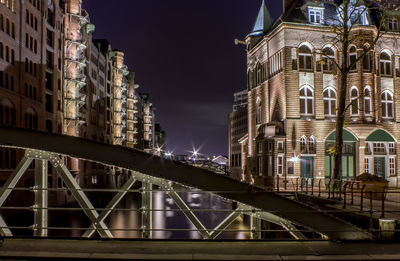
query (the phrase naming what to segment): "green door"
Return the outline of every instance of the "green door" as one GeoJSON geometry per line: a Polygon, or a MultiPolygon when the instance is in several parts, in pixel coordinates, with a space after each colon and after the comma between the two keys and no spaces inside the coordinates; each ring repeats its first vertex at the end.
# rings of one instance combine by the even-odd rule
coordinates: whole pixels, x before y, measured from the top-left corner
{"type": "Polygon", "coordinates": [[[374,160],[374,173],[375,175],[380,177],[385,178],[385,158],[383,157],[375,157],[374,160]]]}
{"type": "Polygon", "coordinates": [[[313,178],[314,174],[314,158],[312,157],[302,157],[301,160],[301,177],[306,178],[313,178]]]}

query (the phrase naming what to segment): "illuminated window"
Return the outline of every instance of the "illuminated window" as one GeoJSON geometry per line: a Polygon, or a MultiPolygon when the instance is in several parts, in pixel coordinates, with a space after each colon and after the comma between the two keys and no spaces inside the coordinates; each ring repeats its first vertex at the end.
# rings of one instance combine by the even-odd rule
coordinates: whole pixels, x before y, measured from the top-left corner
{"type": "Polygon", "coordinates": [[[390,119],[393,118],[393,98],[392,94],[388,91],[386,91],[382,93],[381,98],[382,114],[382,118],[390,119]]]}
{"type": "Polygon", "coordinates": [[[392,74],[391,56],[387,53],[386,52],[382,52],[380,56],[380,65],[381,75],[384,76],[391,76],[392,74]]]}
{"type": "Polygon", "coordinates": [[[309,86],[305,86],[300,89],[300,94],[299,92],[300,98],[300,111],[301,115],[313,115],[313,99],[314,99],[313,95],[313,91],[309,86]]]}
{"type": "Polygon", "coordinates": [[[327,47],[323,49],[322,53],[323,69],[324,73],[327,72],[332,72],[335,65],[334,62],[335,58],[333,49],[329,47],[327,47]]]}
{"type": "Polygon", "coordinates": [[[312,64],[313,64],[312,53],[310,48],[306,45],[302,45],[299,49],[299,66],[300,70],[302,70],[311,71],[313,67],[312,64]]]}
{"type": "Polygon", "coordinates": [[[325,115],[330,117],[335,116],[336,116],[336,94],[335,90],[329,88],[324,91],[324,109],[325,115]]]}
{"type": "Polygon", "coordinates": [[[365,116],[371,116],[372,112],[371,94],[371,91],[369,87],[366,87],[364,90],[364,112],[365,116]]]}
{"type": "Polygon", "coordinates": [[[353,87],[350,92],[350,104],[351,102],[350,110],[350,114],[353,116],[357,116],[359,113],[359,99],[358,91],[356,87],[353,87]]]}
{"type": "Polygon", "coordinates": [[[311,23],[317,24],[321,24],[323,23],[324,15],[324,9],[322,8],[313,7],[309,7],[308,9],[309,21],[311,23]]]}
{"type": "Polygon", "coordinates": [[[371,173],[370,170],[370,160],[369,158],[365,158],[364,161],[364,172],[367,173],[371,173]]]}
{"type": "Polygon", "coordinates": [[[374,153],[378,153],[382,154],[383,152],[383,155],[386,151],[385,149],[385,145],[384,143],[376,142],[378,143],[374,143],[374,153]]]}
{"type": "Polygon", "coordinates": [[[389,158],[389,172],[390,176],[395,176],[395,158],[389,158]]]}

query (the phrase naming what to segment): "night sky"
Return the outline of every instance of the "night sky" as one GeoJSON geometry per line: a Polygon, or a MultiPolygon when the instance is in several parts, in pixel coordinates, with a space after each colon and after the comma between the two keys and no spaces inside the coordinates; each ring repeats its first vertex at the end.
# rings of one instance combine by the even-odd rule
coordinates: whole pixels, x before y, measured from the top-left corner
{"type": "MultiPolygon", "coordinates": [[[[200,152],[206,154],[227,155],[228,147],[228,114],[232,111],[233,93],[246,88],[246,54],[244,45],[235,46],[233,42],[235,38],[243,40],[253,26],[262,0],[117,0],[110,1],[100,0],[83,0],[83,7],[89,12],[91,20],[97,27],[93,38],[107,38],[115,49],[119,49],[125,52],[126,62],[130,70],[136,72],[136,81],[140,86],[139,91],[149,93],[156,108],[156,119],[167,133],[168,150],[176,154],[185,154],[194,147],[201,148],[200,152]]],[[[267,5],[274,19],[280,16],[282,4],[280,0],[267,0],[267,5]]]]}

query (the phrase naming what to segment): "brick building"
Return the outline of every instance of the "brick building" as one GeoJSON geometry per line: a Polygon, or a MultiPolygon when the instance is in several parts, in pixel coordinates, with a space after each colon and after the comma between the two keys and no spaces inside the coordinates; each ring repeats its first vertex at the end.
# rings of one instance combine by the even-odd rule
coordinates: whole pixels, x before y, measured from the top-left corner
{"type": "MultiPolygon", "coordinates": [[[[281,181],[299,177],[307,177],[321,179],[329,178],[333,170],[333,157],[328,150],[335,142],[335,124],[339,73],[330,59],[339,59],[339,49],[326,38],[333,35],[328,23],[337,17],[336,9],[330,4],[304,0],[283,0],[284,14],[274,23],[264,3],[262,6],[253,29],[246,39],[248,54],[248,107],[249,133],[241,138],[243,163],[242,172],[257,184],[265,186],[275,186],[279,176],[281,181]]],[[[344,135],[344,147],[341,174],[341,179],[350,179],[364,172],[384,177],[389,181],[391,186],[399,186],[398,156],[400,135],[400,92],[399,65],[400,49],[399,24],[400,12],[393,10],[384,28],[385,33],[372,51],[356,64],[349,76],[347,97],[347,104],[352,104],[346,112],[344,135]]],[[[363,39],[349,46],[349,61],[355,60],[371,43],[372,34],[376,33],[379,14],[376,10],[362,10],[354,12],[361,15],[356,21],[352,34],[363,34],[363,39]]]]}
{"type": "Polygon", "coordinates": [[[248,119],[247,102],[247,90],[238,92],[234,93],[234,100],[233,111],[229,114],[228,121],[228,135],[229,139],[228,141],[229,145],[228,154],[229,163],[228,170],[229,176],[239,180],[246,178],[242,174],[241,170],[242,168],[242,160],[241,145],[238,140],[245,135],[248,131],[248,124],[247,117],[248,119]]]}
{"type": "MultiPolygon", "coordinates": [[[[154,114],[149,97],[146,98],[146,113],[150,115],[140,123],[139,118],[138,103],[141,97],[137,91],[133,73],[128,70],[123,51],[114,50],[107,40],[95,40],[91,38],[96,26],[90,23],[89,15],[82,7],[82,0],[0,0],[0,125],[25,128],[86,138],[91,140],[142,149],[139,140],[149,140],[149,133],[145,133],[146,124],[153,124],[154,114]]],[[[90,162],[85,162],[65,157],[65,162],[82,187],[114,187],[118,186],[118,176],[121,171],[90,162]]],[[[0,148],[0,185],[4,182],[10,172],[23,155],[23,151],[0,148]]],[[[49,186],[61,188],[65,186],[57,174],[50,168],[49,186]]],[[[69,202],[73,196],[61,191],[57,196],[57,202],[69,202]]],[[[22,181],[26,187],[33,186],[33,175],[25,175],[22,181]]],[[[146,142],[146,150],[153,152],[152,142],[146,142]]],[[[152,127],[146,129],[151,133],[152,127]]]]}

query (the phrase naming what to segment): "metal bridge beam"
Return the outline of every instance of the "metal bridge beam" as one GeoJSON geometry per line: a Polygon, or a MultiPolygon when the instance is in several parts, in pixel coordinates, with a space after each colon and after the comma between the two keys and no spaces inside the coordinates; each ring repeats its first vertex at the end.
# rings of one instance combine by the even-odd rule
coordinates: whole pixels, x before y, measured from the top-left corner
{"type": "MultiPolygon", "coordinates": [[[[4,203],[22,176],[28,168],[33,160],[27,156],[31,153],[27,151],[22,159],[19,163],[17,167],[6,182],[0,192],[0,208],[4,203]]],[[[4,220],[0,214],[0,235],[5,236],[12,236],[12,232],[11,231],[4,220]]]]}
{"type": "Polygon", "coordinates": [[[333,240],[370,240],[370,234],[353,225],[311,207],[284,197],[274,192],[234,180],[230,178],[206,170],[193,167],[128,148],[90,141],[80,138],[14,128],[0,127],[0,146],[33,149],[61,154],[76,158],[92,161],[109,166],[113,166],[150,175],[153,177],[171,181],[190,187],[198,188],[204,191],[212,191],[216,194],[228,199],[243,203],[256,209],[260,209],[264,212],[273,213],[293,223],[323,234],[333,240]]]}
{"type": "Polygon", "coordinates": [[[34,236],[42,237],[46,237],[48,233],[48,228],[47,230],[48,224],[48,161],[44,160],[36,159],[35,162],[35,189],[34,187],[35,195],[34,218],[34,236]]]}

